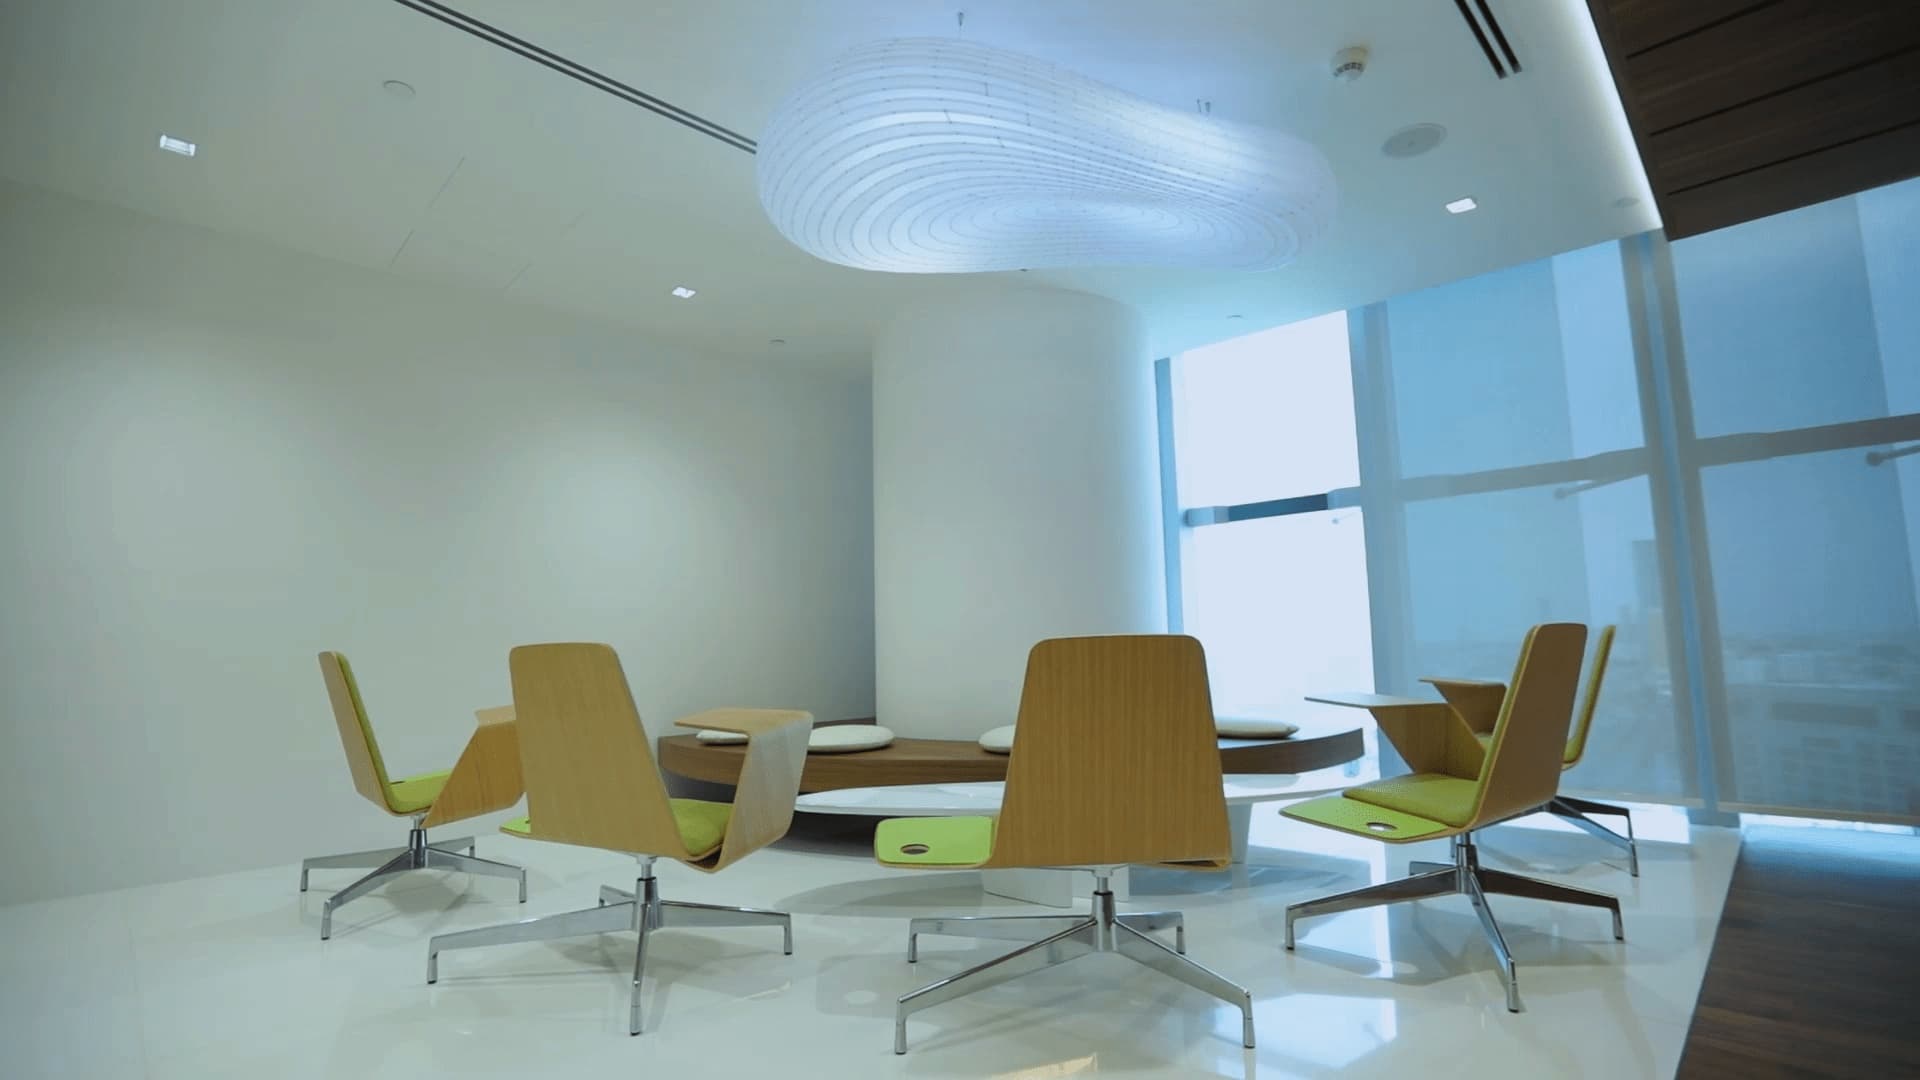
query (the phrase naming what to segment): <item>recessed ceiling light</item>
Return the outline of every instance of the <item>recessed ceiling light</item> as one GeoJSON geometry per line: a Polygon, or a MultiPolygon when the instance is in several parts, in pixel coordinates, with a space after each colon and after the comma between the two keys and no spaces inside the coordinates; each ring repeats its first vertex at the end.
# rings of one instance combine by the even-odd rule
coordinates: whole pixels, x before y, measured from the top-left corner
{"type": "Polygon", "coordinates": [[[1230,320],[1239,320],[1244,318],[1244,316],[1240,314],[1229,314],[1226,318],[1230,320]]]}
{"type": "Polygon", "coordinates": [[[197,155],[197,147],[195,143],[161,133],[158,143],[159,148],[182,156],[193,157],[197,155]]]}
{"type": "Polygon", "coordinates": [[[671,293],[675,298],[686,299],[696,296],[696,290],[683,286],[677,286],[672,289],[671,293]]]}
{"type": "Polygon", "coordinates": [[[770,345],[775,346],[783,346],[787,343],[785,338],[772,338],[769,342],[770,345]]]}
{"type": "Polygon", "coordinates": [[[1618,198],[1612,204],[1615,208],[1626,209],[1637,205],[1641,202],[1638,197],[1629,195],[1618,198]]]}
{"type": "Polygon", "coordinates": [[[1445,204],[1445,208],[1449,213],[1457,215],[1475,210],[1478,205],[1475,199],[1471,197],[1465,197],[1445,204]]]}
{"type": "Polygon", "coordinates": [[[413,98],[416,92],[412,85],[403,81],[395,79],[388,79],[382,85],[384,90],[390,95],[398,99],[405,100],[413,98]]]}
{"type": "Polygon", "coordinates": [[[1441,144],[1447,136],[1447,130],[1444,126],[1433,123],[1418,123],[1403,128],[1391,134],[1382,145],[1382,154],[1392,158],[1409,158],[1429,152],[1441,144]]]}

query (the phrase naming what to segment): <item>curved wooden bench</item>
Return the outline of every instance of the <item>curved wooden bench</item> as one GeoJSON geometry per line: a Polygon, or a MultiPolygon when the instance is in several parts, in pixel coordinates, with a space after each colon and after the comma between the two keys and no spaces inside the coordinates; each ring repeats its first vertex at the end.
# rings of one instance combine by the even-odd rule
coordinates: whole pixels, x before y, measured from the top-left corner
{"type": "MultiPolygon", "coordinates": [[[[800,785],[801,793],[871,786],[1005,780],[1008,756],[983,752],[975,741],[900,738],[882,749],[838,754],[808,754],[800,785]]],[[[1296,721],[1302,730],[1284,740],[1220,739],[1223,773],[1302,773],[1358,759],[1365,752],[1361,728],[1354,721],[1314,717],[1296,721]]],[[[728,785],[736,784],[746,747],[701,743],[692,735],[662,737],[658,742],[657,759],[664,770],[692,779],[728,785]]]]}

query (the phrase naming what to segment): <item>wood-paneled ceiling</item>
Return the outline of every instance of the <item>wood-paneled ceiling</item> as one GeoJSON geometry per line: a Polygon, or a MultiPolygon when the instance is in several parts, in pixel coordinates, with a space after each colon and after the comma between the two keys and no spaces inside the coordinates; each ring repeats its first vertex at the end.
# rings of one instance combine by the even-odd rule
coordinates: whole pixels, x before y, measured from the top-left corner
{"type": "Polygon", "coordinates": [[[1588,0],[1670,238],[1685,237],[1920,175],[1920,0],[1588,0]]]}

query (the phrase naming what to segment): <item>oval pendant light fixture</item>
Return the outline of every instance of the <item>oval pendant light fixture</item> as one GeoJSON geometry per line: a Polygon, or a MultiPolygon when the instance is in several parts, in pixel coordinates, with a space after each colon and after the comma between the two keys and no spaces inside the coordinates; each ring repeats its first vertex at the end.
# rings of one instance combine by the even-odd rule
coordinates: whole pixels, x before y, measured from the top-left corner
{"type": "Polygon", "coordinates": [[[756,166],[760,200],[771,221],[793,244],[826,261],[857,268],[904,273],[968,273],[1032,268],[1141,266],[1266,270],[1285,265],[1326,235],[1338,201],[1331,169],[1315,146],[1284,133],[1171,109],[1023,55],[952,39],[896,39],[855,48],[782,100],[759,142],[756,166]]]}

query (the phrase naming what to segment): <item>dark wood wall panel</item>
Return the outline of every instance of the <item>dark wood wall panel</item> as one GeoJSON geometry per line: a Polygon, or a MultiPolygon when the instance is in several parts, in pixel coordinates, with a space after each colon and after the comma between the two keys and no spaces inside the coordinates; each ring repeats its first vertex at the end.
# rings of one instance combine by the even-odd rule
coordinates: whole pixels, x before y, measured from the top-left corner
{"type": "Polygon", "coordinates": [[[1776,0],[1616,0],[1611,4],[1623,56],[1631,56],[1776,0]]]}
{"type": "Polygon", "coordinates": [[[1840,73],[1908,44],[1920,29],[1920,0],[1781,0],[1627,60],[1626,81],[1636,89],[1643,120],[1649,135],[1764,95],[1840,73]]]}
{"type": "Polygon", "coordinates": [[[1671,195],[1663,205],[1668,235],[1676,238],[1706,232],[1847,195],[1920,173],[1911,163],[1920,162],[1920,121],[1887,133],[1671,195]],[[1891,163],[1908,162],[1904,175],[1890,175],[1891,163]],[[1684,231],[1676,232],[1676,222],[1684,231]]]}
{"type": "Polygon", "coordinates": [[[1823,149],[1877,134],[1901,125],[1902,117],[1920,118],[1920,48],[1787,91],[1766,97],[1648,137],[1650,156],[1657,162],[1662,186],[1676,192],[1791,159],[1812,148],[1823,149]]]}
{"type": "Polygon", "coordinates": [[[1920,123],[1920,0],[1588,0],[1670,237],[1679,238],[1920,175],[1920,156],[1912,132],[1920,123]]]}

